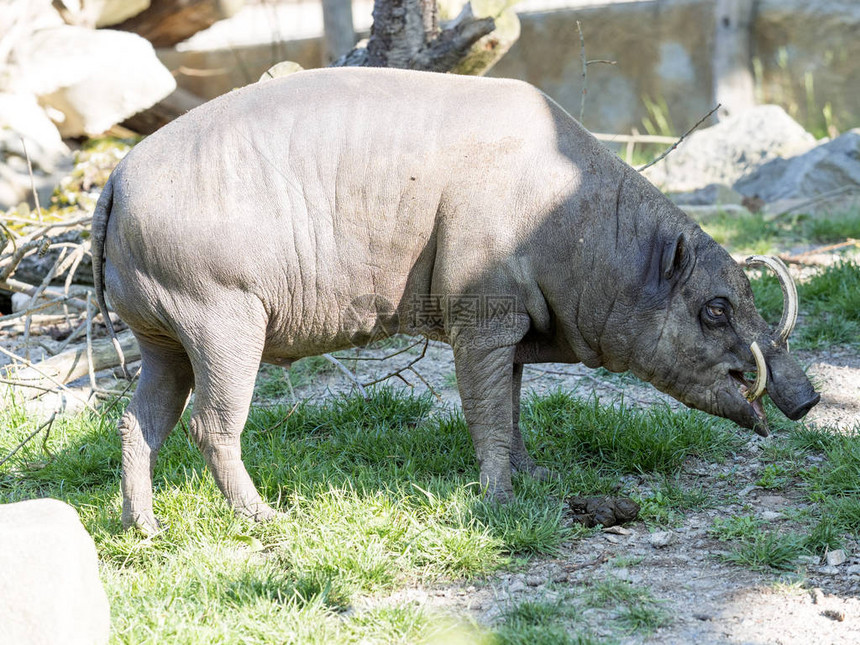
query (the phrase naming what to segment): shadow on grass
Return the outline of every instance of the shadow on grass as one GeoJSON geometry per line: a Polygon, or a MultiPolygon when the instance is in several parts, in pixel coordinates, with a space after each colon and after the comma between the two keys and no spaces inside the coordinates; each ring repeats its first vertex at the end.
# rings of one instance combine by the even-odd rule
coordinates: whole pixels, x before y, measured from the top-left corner
{"type": "MultiPolygon", "coordinates": [[[[606,408],[595,401],[582,401],[560,391],[543,398],[531,397],[525,402],[522,423],[524,436],[538,462],[561,474],[559,479],[540,483],[527,477],[516,479],[518,501],[503,507],[482,501],[477,484],[478,470],[467,427],[460,413],[434,412],[431,396],[415,396],[387,387],[373,389],[369,397],[345,396],[324,403],[252,409],[243,437],[243,459],[262,495],[283,509],[325,498],[337,490],[357,499],[375,497],[417,513],[436,513],[460,526],[481,527],[509,553],[550,553],[572,533],[565,523],[563,501],[567,494],[604,494],[616,490],[624,473],[674,473],[690,455],[719,460],[740,442],[728,423],[701,414],[658,407],[644,413],[621,405],[606,408]]],[[[0,496],[5,501],[49,495],[80,505],[99,507],[90,513],[102,530],[119,531],[118,512],[121,451],[114,426],[121,411],[115,409],[108,419],[86,414],[59,423],[50,442],[53,458],[41,453],[38,441],[29,445],[0,477],[0,496]]],[[[177,427],[161,450],[154,474],[156,510],[183,522],[208,512],[221,516],[230,514],[205,468],[202,457],[184,432],[177,427]]]]}

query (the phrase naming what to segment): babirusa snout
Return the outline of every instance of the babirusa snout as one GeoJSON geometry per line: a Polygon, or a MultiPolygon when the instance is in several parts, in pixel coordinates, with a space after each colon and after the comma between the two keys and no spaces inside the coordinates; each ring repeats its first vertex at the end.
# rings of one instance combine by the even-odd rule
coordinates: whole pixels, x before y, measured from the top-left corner
{"type": "MultiPolygon", "coordinates": [[[[778,257],[757,255],[747,258],[746,266],[764,265],[773,270],[776,274],[783,292],[784,300],[784,306],[781,320],[774,334],[774,342],[787,345],[787,341],[795,326],[798,314],[798,298],[795,284],[785,264],[778,257]]],[[[755,358],[758,364],[758,357],[755,358]]]]}

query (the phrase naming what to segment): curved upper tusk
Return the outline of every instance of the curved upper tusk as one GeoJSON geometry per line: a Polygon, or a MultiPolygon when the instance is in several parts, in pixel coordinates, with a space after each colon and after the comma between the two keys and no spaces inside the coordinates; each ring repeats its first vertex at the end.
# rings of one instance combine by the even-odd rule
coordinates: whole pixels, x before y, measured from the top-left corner
{"type": "Polygon", "coordinates": [[[762,352],[757,342],[754,342],[749,346],[755,360],[757,373],[756,378],[752,386],[745,395],[747,399],[751,402],[755,401],[763,395],[765,391],[767,382],[767,366],[762,352]]]}
{"type": "Polygon", "coordinates": [[[785,264],[778,258],[771,256],[763,256],[757,255],[747,258],[746,266],[764,265],[773,270],[776,274],[783,292],[784,302],[782,317],[775,334],[779,341],[785,345],[796,324],[798,313],[798,300],[796,286],[785,264]]]}

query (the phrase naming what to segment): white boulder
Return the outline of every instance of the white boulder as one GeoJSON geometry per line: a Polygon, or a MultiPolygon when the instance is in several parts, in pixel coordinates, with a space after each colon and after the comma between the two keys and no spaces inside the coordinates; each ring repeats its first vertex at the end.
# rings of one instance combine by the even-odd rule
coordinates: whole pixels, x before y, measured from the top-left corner
{"type": "Polygon", "coordinates": [[[0,506],[0,642],[19,645],[90,645],[108,643],[110,616],[108,601],[98,575],[98,563],[94,543],[71,506],[55,499],[38,499],[0,506]]]}
{"type": "Polygon", "coordinates": [[[55,126],[38,104],[34,96],[29,94],[13,94],[0,92],[0,158],[3,162],[0,166],[0,211],[15,206],[31,197],[34,182],[42,204],[47,204],[51,193],[63,174],[72,168],[72,154],[62,140],[55,126]],[[32,181],[26,159],[28,154],[34,171],[32,181]]]}
{"type": "Polygon", "coordinates": [[[152,46],[148,41],[132,33],[109,30],[92,30],[67,24],[36,31],[25,41],[19,42],[14,49],[4,83],[19,93],[33,93],[54,121],[63,137],[92,136],[102,133],[113,125],[151,106],[172,92],[177,87],[174,78],[158,59],[152,46]]]}

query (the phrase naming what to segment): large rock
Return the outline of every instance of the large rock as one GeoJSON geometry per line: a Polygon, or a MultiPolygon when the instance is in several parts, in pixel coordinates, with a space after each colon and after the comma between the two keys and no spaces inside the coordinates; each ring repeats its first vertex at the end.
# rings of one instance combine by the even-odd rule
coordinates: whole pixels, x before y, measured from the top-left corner
{"type": "Polygon", "coordinates": [[[20,95],[0,92],[0,170],[0,210],[5,210],[31,198],[34,182],[42,204],[46,205],[54,188],[59,182],[61,177],[71,169],[71,152],[61,139],[57,129],[38,104],[34,96],[28,94],[20,95]],[[33,170],[32,183],[26,158],[29,154],[33,170]]]}
{"type": "Polygon", "coordinates": [[[38,30],[15,47],[5,84],[20,93],[33,93],[58,123],[59,132],[65,137],[99,134],[128,117],[152,105],[172,92],[176,86],[173,76],[159,61],[150,43],[135,34],[109,30],[94,30],[68,25],[38,30]]]}
{"type": "Polygon", "coordinates": [[[663,160],[645,172],[646,177],[665,191],[684,192],[696,190],[711,184],[733,185],[741,177],[750,173],[773,159],[805,152],[815,145],[815,138],[794,121],[781,107],[774,105],[762,105],[725,120],[712,127],[694,132],[674,151],[663,160]]]}
{"type": "Polygon", "coordinates": [[[90,645],[107,643],[109,634],[109,605],[98,575],[98,564],[94,543],[82,525],[75,510],[65,503],[50,498],[0,505],[0,638],[0,642],[19,645],[50,645],[60,643],[71,645],[90,645]]]}
{"type": "Polygon", "coordinates": [[[147,9],[150,5],[150,0],[54,0],[53,6],[67,24],[93,28],[115,25],[128,19],[147,9]]]}
{"type": "Polygon", "coordinates": [[[735,189],[743,195],[759,198],[768,203],[783,200],[808,199],[827,193],[842,192],[860,192],[860,128],[848,131],[832,141],[822,144],[803,154],[785,159],[774,159],[740,179],[734,185],[735,189]]]}

